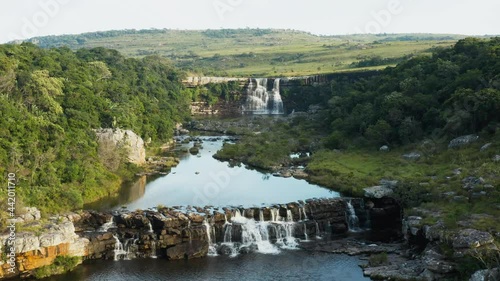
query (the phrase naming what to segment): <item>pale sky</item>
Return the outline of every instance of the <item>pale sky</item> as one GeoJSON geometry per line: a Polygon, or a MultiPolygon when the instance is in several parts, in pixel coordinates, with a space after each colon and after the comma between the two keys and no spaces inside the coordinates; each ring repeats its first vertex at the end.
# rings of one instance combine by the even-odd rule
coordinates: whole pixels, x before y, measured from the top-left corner
{"type": "Polygon", "coordinates": [[[0,44],[9,41],[47,35],[74,34],[97,31],[128,29],[146,29],[153,28],[186,29],[250,28],[272,28],[295,29],[323,35],[334,35],[360,33],[443,33],[474,35],[500,35],[500,0],[331,0],[0,0],[0,44]]]}

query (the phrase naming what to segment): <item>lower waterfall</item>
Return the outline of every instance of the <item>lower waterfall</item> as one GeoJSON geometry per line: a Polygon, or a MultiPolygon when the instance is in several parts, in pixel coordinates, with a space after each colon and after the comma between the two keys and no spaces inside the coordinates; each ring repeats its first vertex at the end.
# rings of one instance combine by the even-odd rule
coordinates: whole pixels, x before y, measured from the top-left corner
{"type": "Polygon", "coordinates": [[[348,201],[347,202],[346,214],[346,218],[348,225],[348,227],[349,231],[356,232],[360,231],[359,223],[359,219],[356,214],[355,210],[351,202],[351,200],[350,200],[348,201]]]}
{"type": "Polygon", "coordinates": [[[301,239],[296,236],[303,237],[308,241],[308,236],[305,221],[301,218],[298,222],[294,222],[292,212],[288,209],[285,217],[280,216],[279,209],[273,207],[270,211],[270,221],[265,221],[262,209],[259,210],[258,216],[259,220],[242,216],[239,210],[234,211],[230,220],[223,224],[223,241],[219,241],[215,243],[210,240],[211,246],[209,246],[209,256],[216,247],[219,253],[226,254],[232,257],[236,256],[241,252],[246,252],[253,251],[264,254],[278,254],[284,249],[291,250],[298,249],[299,242],[301,239]]]}

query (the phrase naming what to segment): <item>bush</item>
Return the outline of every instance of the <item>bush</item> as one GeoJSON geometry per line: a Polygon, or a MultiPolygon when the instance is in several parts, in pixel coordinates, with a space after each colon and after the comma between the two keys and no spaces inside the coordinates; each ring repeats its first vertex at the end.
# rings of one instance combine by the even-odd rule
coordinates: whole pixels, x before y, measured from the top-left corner
{"type": "Polygon", "coordinates": [[[369,260],[369,264],[372,268],[373,267],[384,265],[388,263],[388,256],[386,252],[382,252],[384,253],[375,254],[370,256],[369,260]]]}
{"type": "Polygon", "coordinates": [[[72,270],[81,263],[81,258],[79,257],[61,256],[57,256],[52,264],[35,269],[33,274],[36,279],[40,279],[54,275],[61,274],[65,273],[72,270]]]}

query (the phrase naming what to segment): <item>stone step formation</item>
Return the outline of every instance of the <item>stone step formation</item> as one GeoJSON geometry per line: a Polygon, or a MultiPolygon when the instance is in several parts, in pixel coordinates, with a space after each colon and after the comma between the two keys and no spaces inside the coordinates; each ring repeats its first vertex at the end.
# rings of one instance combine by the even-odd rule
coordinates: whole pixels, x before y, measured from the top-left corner
{"type": "MultiPolygon", "coordinates": [[[[387,199],[375,199],[375,204],[371,199],[367,205],[364,199],[330,198],[332,199],[315,199],[265,207],[246,208],[230,207],[217,209],[209,207],[182,207],[153,210],[117,213],[112,216],[112,224],[108,220],[96,228],[106,233],[111,231],[113,241],[109,242],[88,238],[98,244],[110,244],[106,246],[91,247],[105,250],[93,253],[87,258],[103,258],[126,259],[144,257],[164,257],[168,259],[179,259],[221,255],[236,256],[243,253],[254,252],[265,254],[276,254],[287,249],[297,249],[301,243],[323,238],[330,239],[347,235],[353,232],[371,232],[389,229],[401,229],[401,210],[395,201],[387,199]]],[[[91,216],[99,216],[103,214],[95,213],[91,216]]],[[[83,232],[85,236],[93,232],[83,232]]]]}

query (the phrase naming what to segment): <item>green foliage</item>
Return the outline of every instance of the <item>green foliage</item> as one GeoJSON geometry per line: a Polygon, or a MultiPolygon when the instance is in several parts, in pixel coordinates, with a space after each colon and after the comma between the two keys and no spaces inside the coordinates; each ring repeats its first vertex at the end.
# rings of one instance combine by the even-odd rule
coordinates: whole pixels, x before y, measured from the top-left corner
{"type": "Polygon", "coordinates": [[[283,98],[289,110],[296,109],[304,111],[311,105],[318,104],[325,105],[326,117],[325,123],[329,125],[328,131],[334,132],[337,138],[342,135],[348,138],[364,138],[374,145],[391,144],[395,145],[412,143],[432,134],[433,138],[452,138],[459,135],[481,132],[484,128],[493,133],[500,122],[500,98],[498,69],[500,69],[500,36],[485,40],[469,38],[460,41],[452,48],[436,50],[431,57],[418,56],[370,76],[363,77],[357,74],[338,76],[328,85],[306,86],[302,85],[302,89],[294,88],[284,93],[283,98]]]}
{"type": "Polygon", "coordinates": [[[62,274],[72,270],[79,264],[81,263],[81,258],[79,257],[61,256],[57,256],[52,264],[35,269],[33,274],[36,279],[40,279],[48,277],[54,275],[62,274]]]}
{"type": "Polygon", "coordinates": [[[160,142],[172,136],[174,125],[188,118],[190,97],[185,94],[185,90],[180,81],[182,74],[165,59],[156,57],[147,57],[139,60],[126,58],[115,51],[102,48],[80,50],[76,53],[66,48],[45,50],[26,43],[19,45],[0,45],[0,134],[0,174],[5,175],[10,172],[16,173],[18,199],[30,206],[37,206],[47,213],[82,208],[83,204],[94,201],[117,191],[122,177],[128,176],[135,168],[120,161],[122,152],[118,151],[103,156],[104,152],[99,150],[93,129],[117,127],[132,130],[145,139],[152,138],[153,142],[160,142]]]}
{"type": "Polygon", "coordinates": [[[239,101],[241,96],[242,88],[239,82],[235,81],[230,81],[226,83],[210,83],[203,86],[199,86],[191,89],[187,89],[190,93],[191,98],[192,96],[192,101],[197,102],[203,102],[210,106],[215,104],[220,101],[225,102],[239,101]]]}
{"type": "Polygon", "coordinates": [[[384,253],[374,254],[373,254],[369,257],[369,261],[368,262],[371,267],[375,267],[385,265],[388,263],[388,256],[386,252],[382,252],[384,253]]]}

